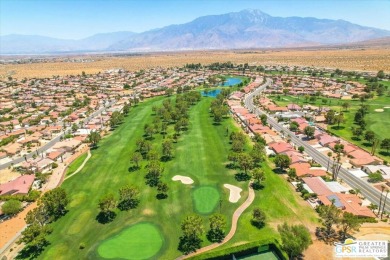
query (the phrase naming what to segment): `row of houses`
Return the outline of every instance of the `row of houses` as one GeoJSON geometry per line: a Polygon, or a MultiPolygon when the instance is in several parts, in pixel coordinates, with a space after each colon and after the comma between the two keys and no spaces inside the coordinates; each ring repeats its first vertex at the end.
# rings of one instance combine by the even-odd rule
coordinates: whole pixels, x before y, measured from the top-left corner
{"type": "MultiPolygon", "coordinates": [[[[267,125],[263,125],[256,115],[255,115],[242,106],[240,101],[236,98],[240,96],[233,92],[228,104],[235,120],[241,124],[244,129],[249,135],[260,134],[266,141],[266,145],[267,154],[286,154],[291,160],[290,169],[295,169],[297,177],[304,185],[308,192],[317,195],[313,206],[321,204],[326,205],[333,203],[339,208],[344,211],[352,213],[358,216],[367,217],[375,217],[375,215],[365,206],[360,198],[355,194],[349,194],[350,188],[345,187],[337,182],[325,182],[323,178],[327,176],[327,169],[322,167],[313,167],[309,156],[296,150],[296,148],[267,125]]],[[[316,138],[324,144],[330,144],[335,141],[333,137],[329,136],[325,133],[317,131],[316,138]]],[[[302,118],[292,119],[295,120],[300,124],[307,124],[302,118]]]]}

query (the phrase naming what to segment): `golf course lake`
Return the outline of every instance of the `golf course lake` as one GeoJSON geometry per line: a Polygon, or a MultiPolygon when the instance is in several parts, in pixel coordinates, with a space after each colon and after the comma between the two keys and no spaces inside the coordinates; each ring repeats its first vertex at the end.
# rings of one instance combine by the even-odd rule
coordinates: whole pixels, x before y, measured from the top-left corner
{"type": "Polygon", "coordinates": [[[225,79],[227,80],[220,84],[220,86],[228,87],[226,86],[233,86],[241,83],[243,81],[240,78],[230,77],[225,79]]]}
{"type": "Polygon", "coordinates": [[[207,91],[202,91],[201,94],[202,96],[209,97],[214,97],[214,98],[222,91],[219,89],[215,89],[210,91],[205,92],[207,91]]]}

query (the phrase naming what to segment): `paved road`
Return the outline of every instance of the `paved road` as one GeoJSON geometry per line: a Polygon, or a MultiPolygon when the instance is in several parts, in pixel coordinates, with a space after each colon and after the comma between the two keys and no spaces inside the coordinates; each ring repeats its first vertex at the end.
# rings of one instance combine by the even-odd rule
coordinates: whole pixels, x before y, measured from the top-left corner
{"type": "MultiPolygon", "coordinates": [[[[40,155],[60,141],[61,137],[63,137],[65,132],[66,133],[71,130],[71,126],[70,126],[65,129],[65,131],[47,143],[36,150],[28,154],[26,154],[26,158],[28,159],[32,158],[34,154],[39,155],[40,155]]],[[[107,107],[103,107],[98,110],[94,112],[89,116],[83,120],[83,124],[87,124],[90,120],[100,114],[104,110],[113,105],[116,101],[112,101],[114,102],[109,103],[107,107]]],[[[25,160],[25,156],[22,156],[6,163],[0,165],[0,170],[4,169],[12,165],[12,164],[16,164],[20,163],[25,160]]]]}
{"type": "MultiPolygon", "coordinates": [[[[257,115],[266,114],[268,118],[268,122],[272,127],[276,131],[280,132],[282,131],[290,136],[293,143],[298,146],[302,146],[305,148],[305,152],[311,156],[314,160],[326,168],[328,163],[329,158],[325,155],[321,153],[310,145],[299,138],[295,136],[295,134],[288,129],[279,124],[276,120],[264,112],[257,108],[253,104],[253,97],[257,96],[268,86],[272,83],[271,79],[267,78],[266,83],[258,88],[253,92],[249,94],[245,97],[245,106],[250,110],[257,114],[257,115]]],[[[338,177],[350,186],[354,188],[358,188],[363,196],[373,203],[379,206],[380,196],[380,192],[375,188],[365,181],[349,173],[347,169],[341,167],[338,177]]],[[[390,212],[390,206],[388,203],[385,208],[385,211],[390,212]]],[[[332,159],[329,164],[332,165],[333,161],[332,159]]]]}

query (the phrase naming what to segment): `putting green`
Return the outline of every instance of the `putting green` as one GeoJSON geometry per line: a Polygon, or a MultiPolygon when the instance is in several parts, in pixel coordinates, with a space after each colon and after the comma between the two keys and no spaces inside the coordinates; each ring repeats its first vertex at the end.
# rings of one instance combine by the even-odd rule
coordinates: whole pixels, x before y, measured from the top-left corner
{"type": "Polygon", "coordinates": [[[220,198],[220,194],[216,188],[207,186],[202,186],[204,187],[197,188],[193,193],[193,198],[195,205],[196,210],[200,213],[203,214],[207,214],[212,212],[215,208],[219,202],[220,198]]]}
{"type": "Polygon", "coordinates": [[[150,223],[140,223],[127,228],[118,234],[104,241],[98,248],[98,254],[102,257],[108,259],[116,258],[117,259],[149,259],[157,254],[161,248],[163,244],[164,240],[158,228],[154,225],[150,223]]]}

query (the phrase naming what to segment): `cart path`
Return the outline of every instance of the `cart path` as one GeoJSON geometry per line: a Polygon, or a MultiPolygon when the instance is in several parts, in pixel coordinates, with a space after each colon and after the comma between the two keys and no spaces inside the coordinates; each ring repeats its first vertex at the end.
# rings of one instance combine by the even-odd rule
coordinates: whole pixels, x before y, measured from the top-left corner
{"type": "Polygon", "coordinates": [[[221,243],[215,243],[208,246],[202,248],[193,253],[186,255],[181,256],[176,259],[176,260],[180,260],[189,258],[219,247],[226,243],[232,239],[236,231],[239,218],[244,211],[251,205],[254,200],[255,196],[255,192],[251,187],[251,181],[248,186],[249,192],[248,196],[245,202],[238,208],[236,210],[233,215],[232,220],[232,224],[231,228],[229,232],[225,238],[221,243]]]}

